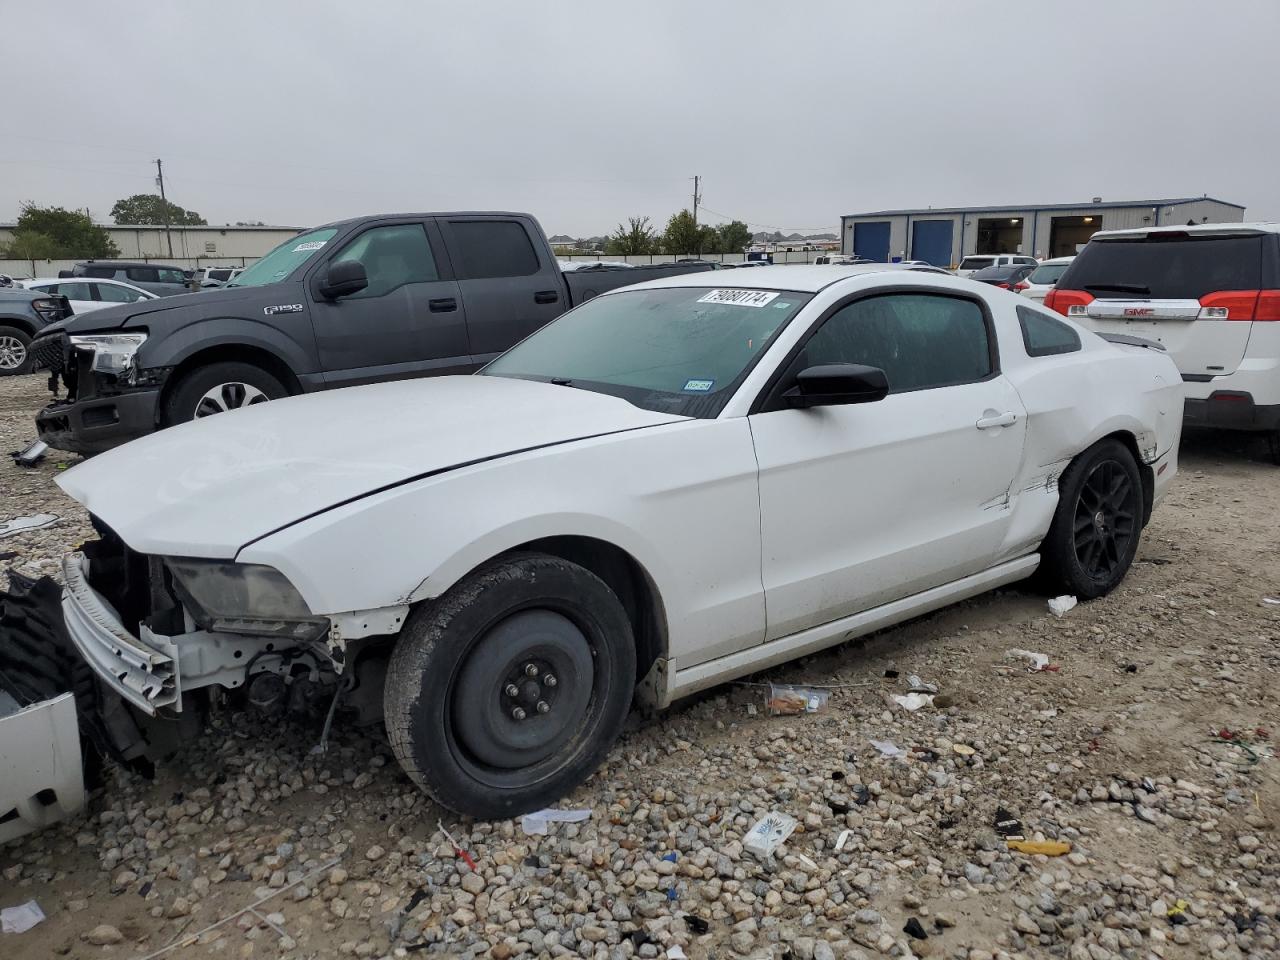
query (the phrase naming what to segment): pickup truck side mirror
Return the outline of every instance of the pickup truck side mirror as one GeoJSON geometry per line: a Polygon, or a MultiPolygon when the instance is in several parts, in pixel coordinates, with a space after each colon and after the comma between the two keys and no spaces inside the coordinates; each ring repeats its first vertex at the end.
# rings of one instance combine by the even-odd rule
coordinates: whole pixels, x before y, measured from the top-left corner
{"type": "Polygon", "coordinates": [[[340,260],[329,265],[327,271],[319,282],[319,291],[322,296],[330,300],[356,293],[368,287],[367,273],[363,264],[356,260],[340,260]]]}
{"type": "Polygon", "coordinates": [[[859,364],[840,363],[816,365],[804,369],[797,375],[796,385],[783,393],[782,399],[790,407],[803,409],[820,406],[873,402],[881,400],[888,394],[889,386],[886,375],[882,369],[859,364]]]}

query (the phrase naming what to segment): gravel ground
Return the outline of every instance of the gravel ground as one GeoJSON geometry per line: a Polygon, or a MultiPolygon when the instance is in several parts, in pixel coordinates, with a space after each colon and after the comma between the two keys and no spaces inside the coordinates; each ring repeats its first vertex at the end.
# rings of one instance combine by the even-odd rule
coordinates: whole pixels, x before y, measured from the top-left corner
{"type": "MultiPolygon", "coordinates": [[[[0,934],[4,957],[144,957],[177,942],[169,956],[280,957],[374,956],[791,957],[800,960],[889,956],[1111,958],[1280,957],[1280,764],[1261,732],[1248,749],[1213,739],[1212,731],[1280,728],[1280,608],[1262,601],[1280,595],[1280,473],[1262,460],[1263,448],[1235,438],[1187,438],[1181,478],[1145,533],[1136,565],[1119,591],[1055,619],[1036,594],[1008,589],[751,679],[841,683],[824,713],[768,718],[759,687],[731,685],[677,705],[655,722],[635,721],[602,770],[561,805],[591,808],[589,820],[527,837],[518,822],[468,823],[435,808],[402,776],[382,739],[342,730],[323,757],[312,753],[319,729],[224,713],[150,780],[113,769],[83,818],[0,849],[0,907],[36,898],[50,919],[25,935],[0,934]],[[791,815],[801,826],[770,860],[743,851],[744,834],[770,810],[791,815]],[[1011,851],[993,826],[1001,807],[1019,821],[1027,838],[1067,841],[1071,852],[1054,858],[1011,851]],[[911,714],[888,700],[913,673],[940,687],[936,705],[911,714]],[[1044,652],[1056,669],[1034,673],[1005,653],[1012,647],[1044,652]],[[435,827],[439,817],[474,857],[475,872],[458,859],[435,827]],[[208,926],[273,893],[257,912],[203,933],[208,926]],[[907,756],[884,758],[870,740],[893,741],[907,756]],[[913,917],[924,940],[903,931],[913,917]]],[[[63,461],[53,456],[34,471],[0,463],[0,520],[44,510],[63,517],[55,527],[0,540],[22,571],[54,573],[58,554],[90,534],[81,512],[52,482],[63,461]]],[[[38,376],[0,381],[0,448],[19,448],[31,434],[31,414],[44,397],[38,376]]]]}

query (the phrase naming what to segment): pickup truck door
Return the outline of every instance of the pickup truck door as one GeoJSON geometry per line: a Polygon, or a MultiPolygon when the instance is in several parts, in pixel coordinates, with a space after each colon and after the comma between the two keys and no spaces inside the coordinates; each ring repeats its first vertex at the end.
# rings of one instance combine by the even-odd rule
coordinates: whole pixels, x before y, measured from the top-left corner
{"type": "Polygon", "coordinates": [[[993,330],[983,300],[939,291],[876,294],[839,305],[803,344],[758,412],[749,417],[759,467],[763,578],[770,640],[826,623],[977,573],[992,565],[1009,525],[1008,492],[1022,461],[1026,414],[1014,387],[998,371],[993,330]],[[800,370],[823,363],[860,363],[884,369],[890,385],[890,395],[876,402],[791,409],[779,398],[800,370]]]}
{"type": "Polygon", "coordinates": [[[475,368],[467,340],[466,309],[457,281],[452,278],[437,229],[431,220],[411,219],[395,221],[377,221],[347,239],[311,276],[309,283],[310,309],[320,363],[327,386],[337,387],[397,378],[469,372],[475,368]],[[319,294],[319,282],[330,264],[354,258],[365,266],[369,286],[354,294],[330,300],[319,294]]]}
{"type": "Polygon", "coordinates": [[[490,216],[439,218],[461,294],[467,305],[467,320],[472,354],[478,363],[485,363],[569,309],[565,281],[540,230],[534,229],[521,217],[490,216]]]}

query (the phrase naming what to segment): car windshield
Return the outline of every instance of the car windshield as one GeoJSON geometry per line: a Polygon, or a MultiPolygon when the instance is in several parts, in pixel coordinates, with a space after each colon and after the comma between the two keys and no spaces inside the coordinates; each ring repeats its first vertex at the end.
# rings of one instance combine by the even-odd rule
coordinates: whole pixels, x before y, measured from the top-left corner
{"type": "Polygon", "coordinates": [[[1037,267],[1028,278],[1031,283],[1041,285],[1054,285],[1068,267],[1069,263],[1047,264],[1037,267]]]}
{"type": "Polygon", "coordinates": [[[227,286],[260,286],[278,282],[285,279],[297,268],[321,250],[336,233],[336,228],[326,228],[299,235],[283,243],[243,271],[227,286]]]}
{"type": "Polygon", "coordinates": [[[812,295],[785,291],[738,288],[680,287],[626,291],[599,296],[557,319],[489,364],[481,374],[534,380],[618,396],[644,409],[701,418],[714,418],[770,343],[812,295]]]}

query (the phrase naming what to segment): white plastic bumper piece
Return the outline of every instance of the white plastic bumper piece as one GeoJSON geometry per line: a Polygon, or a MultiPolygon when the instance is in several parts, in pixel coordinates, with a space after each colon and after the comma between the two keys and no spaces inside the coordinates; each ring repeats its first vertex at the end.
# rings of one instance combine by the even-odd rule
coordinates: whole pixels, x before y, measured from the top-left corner
{"type": "Polygon", "coordinates": [[[7,694],[0,693],[0,843],[4,843],[74,815],[85,806],[85,796],[79,735],[74,697],[69,693],[22,708],[7,694]]]}

